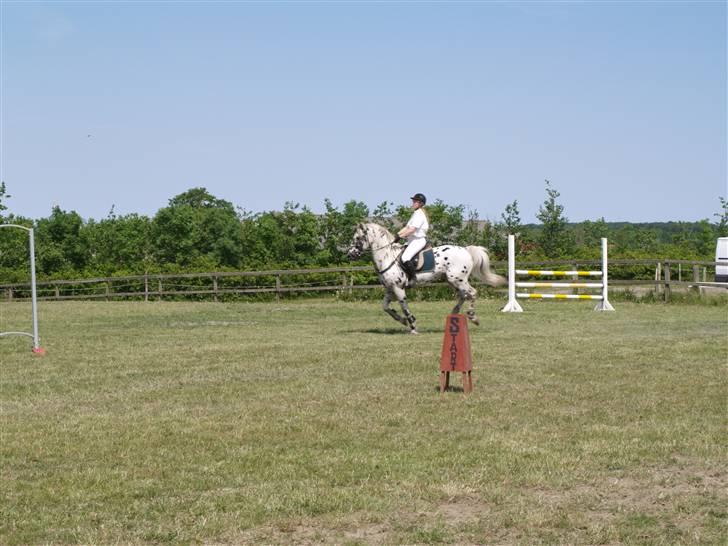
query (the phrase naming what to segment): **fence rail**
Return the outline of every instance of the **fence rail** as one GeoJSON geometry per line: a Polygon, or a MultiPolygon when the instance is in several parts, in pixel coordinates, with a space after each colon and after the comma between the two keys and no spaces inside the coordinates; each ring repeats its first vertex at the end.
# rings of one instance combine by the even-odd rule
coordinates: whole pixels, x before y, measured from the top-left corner
{"type": "MultiPolygon", "coordinates": [[[[286,294],[312,292],[332,292],[347,293],[380,287],[373,266],[351,266],[334,268],[285,269],[258,271],[236,271],[189,273],[153,274],[68,280],[52,280],[37,282],[38,299],[46,301],[92,299],[157,299],[186,297],[211,298],[216,301],[220,296],[240,295],[273,294],[278,298],[286,294]]],[[[725,283],[714,283],[715,265],[724,265],[718,262],[663,259],[609,260],[610,286],[652,286],[668,300],[673,288],[679,286],[693,287],[706,286],[728,287],[725,283]],[[643,268],[640,277],[625,278],[618,272],[620,268],[643,268]],[[649,278],[644,278],[649,271],[649,278]]],[[[562,260],[558,261],[519,261],[519,267],[560,269],[566,266],[576,270],[578,266],[600,265],[600,260],[562,260]]],[[[31,283],[10,284],[0,284],[0,290],[6,301],[30,299],[31,283]]],[[[507,271],[507,262],[491,262],[498,271],[507,271]]],[[[421,286],[445,286],[445,283],[429,283],[421,286]]]]}

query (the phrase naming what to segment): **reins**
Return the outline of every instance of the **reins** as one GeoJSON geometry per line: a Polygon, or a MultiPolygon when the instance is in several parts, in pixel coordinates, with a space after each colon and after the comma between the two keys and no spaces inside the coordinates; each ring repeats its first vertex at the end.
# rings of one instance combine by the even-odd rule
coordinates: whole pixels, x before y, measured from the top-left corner
{"type": "Polygon", "coordinates": [[[391,242],[381,247],[375,249],[373,248],[371,248],[372,253],[373,252],[378,251],[384,249],[388,247],[391,247],[394,243],[395,245],[394,241],[391,242]]]}
{"type": "MultiPolygon", "coordinates": [[[[404,246],[395,258],[390,265],[385,268],[381,270],[377,270],[376,263],[374,266],[375,271],[380,275],[386,272],[394,266],[399,260],[405,249],[404,246]]],[[[391,246],[395,243],[390,241],[390,243],[381,247],[376,249],[372,248],[372,254],[376,251],[384,249],[391,246]]]]}

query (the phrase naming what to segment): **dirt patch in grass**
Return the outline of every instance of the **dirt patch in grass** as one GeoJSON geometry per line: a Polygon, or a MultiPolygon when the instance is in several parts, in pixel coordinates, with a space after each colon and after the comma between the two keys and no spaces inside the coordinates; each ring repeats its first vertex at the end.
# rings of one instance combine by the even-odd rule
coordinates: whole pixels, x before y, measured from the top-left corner
{"type": "MultiPolygon", "coordinates": [[[[237,544],[270,544],[274,545],[293,544],[307,546],[317,544],[379,545],[425,543],[453,543],[454,537],[460,537],[454,542],[461,545],[472,544],[482,544],[482,541],[467,541],[462,534],[464,528],[478,528],[493,512],[493,507],[474,497],[448,498],[430,509],[413,512],[402,511],[388,515],[385,521],[368,521],[369,516],[360,514],[354,514],[336,521],[329,519],[318,521],[314,519],[301,520],[289,525],[267,526],[246,531],[224,543],[237,544]]],[[[503,540],[509,530],[501,530],[498,544],[515,543],[515,540],[503,540]]]]}
{"type": "Polygon", "coordinates": [[[513,487],[503,503],[486,502],[477,491],[459,491],[426,508],[411,512],[401,511],[389,515],[383,520],[371,521],[367,514],[353,514],[340,519],[309,519],[252,529],[224,541],[233,544],[361,544],[372,545],[426,543],[489,544],[546,544],[554,536],[571,543],[621,544],[635,540],[648,543],[655,538],[655,528],[661,528],[661,535],[670,534],[678,543],[697,544],[703,542],[706,520],[712,519],[715,526],[724,528],[728,522],[726,511],[717,514],[711,507],[728,505],[728,472],[720,467],[706,468],[696,461],[679,461],[673,465],[651,469],[641,476],[615,474],[596,481],[564,489],[544,487],[513,487]]]}
{"type": "Polygon", "coordinates": [[[590,483],[577,485],[564,490],[536,488],[524,491],[525,501],[543,514],[567,513],[571,525],[589,535],[601,537],[600,541],[621,543],[620,534],[625,532],[625,526],[634,528],[630,538],[649,541],[657,527],[674,536],[677,543],[700,543],[707,522],[725,529],[728,523],[728,514],[726,510],[716,511],[715,506],[728,506],[728,472],[720,467],[707,468],[696,462],[681,461],[673,465],[651,469],[643,475],[615,475],[590,483]]]}
{"type": "Polygon", "coordinates": [[[317,522],[313,520],[307,520],[288,525],[268,526],[247,530],[239,535],[225,540],[223,544],[257,544],[286,545],[293,544],[304,546],[327,544],[355,544],[382,545],[391,543],[392,528],[389,524],[359,521],[323,522],[317,522]]]}

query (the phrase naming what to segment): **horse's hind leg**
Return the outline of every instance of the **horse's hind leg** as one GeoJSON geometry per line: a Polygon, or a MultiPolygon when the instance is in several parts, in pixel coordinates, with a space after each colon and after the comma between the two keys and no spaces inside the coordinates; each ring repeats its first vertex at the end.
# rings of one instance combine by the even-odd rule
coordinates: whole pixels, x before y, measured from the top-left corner
{"type": "Polygon", "coordinates": [[[474,324],[479,325],[480,323],[479,319],[476,314],[475,309],[475,302],[477,294],[477,290],[467,283],[465,283],[465,297],[468,301],[468,309],[466,313],[468,319],[472,321],[474,324]]]}
{"type": "Polygon", "coordinates": [[[395,286],[392,290],[393,294],[399,302],[405,318],[404,324],[410,326],[410,333],[417,334],[416,325],[416,319],[414,315],[410,312],[408,305],[405,291],[401,288],[395,286]]]}
{"type": "Polygon", "coordinates": [[[447,279],[450,285],[456,290],[457,297],[457,301],[452,311],[452,314],[459,314],[462,306],[465,301],[467,291],[466,287],[471,288],[467,282],[467,281],[462,278],[457,277],[448,273],[447,275],[447,279]]]}
{"type": "Polygon", "coordinates": [[[389,289],[385,291],[383,302],[383,307],[384,311],[390,315],[394,319],[400,323],[406,326],[408,325],[408,321],[394,310],[390,306],[392,298],[393,293],[389,289]]]}
{"type": "Polygon", "coordinates": [[[457,292],[457,301],[451,313],[454,314],[459,314],[462,306],[466,299],[458,287],[457,292]]]}
{"type": "Polygon", "coordinates": [[[459,314],[463,304],[467,299],[468,303],[468,309],[466,313],[467,318],[477,325],[479,325],[479,319],[476,314],[474,305],[477,293],[476,289],[471,286],[468,282],[457,278],[455,283],[451,283],[456,288],[457,294],[457,302],[452,312],[454,314],[459,314]]]}

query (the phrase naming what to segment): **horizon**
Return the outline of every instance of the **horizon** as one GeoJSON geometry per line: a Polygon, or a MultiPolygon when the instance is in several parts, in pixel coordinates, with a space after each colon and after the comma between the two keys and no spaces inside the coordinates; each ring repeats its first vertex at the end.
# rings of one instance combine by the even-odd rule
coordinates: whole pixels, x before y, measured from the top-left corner
{"type": "MultiPolygon", "coordinates": [[[[569,218],[566,205],[558,200],[559,204],[564,205],[564,213],[567,225],[578,225],[586,221],[595,222],[602,220],[607,224],[660,224],[681,223],[696,224],[707,220],[711,225],[718,222],[713,218],[720,212],[716,205],[716,211],[708,217],[692,220],[656,220],[646,221],[610,220],[602,217],[585,219],[576,221],[569,218]]],[[[57,205],[53,205],[47,216],[32,218],[15,214],[12,209],[12,203],[8,203],[8,198],[12,201],[12,193],[8,191],[3,204],[8,208],[4,213],[20,218],[28,218],[34,221],[49,217],[56,206],[63,212],[79,214],[84,222],[105,220],[113,216],[123,216],[135,214],[153,219],[161,208],[166,208],[169,204],[162,207],[150,215],[133,211],[118,214],[113,205],[105,216],[96,218],[92,217],[85,217],[72,207],[67,209],[57,205]]],[[[249,211],[241,208],[234,203],[230,202],[239,214],[245,213],[254,215],[270,213],[279,213],[285,211],[285,204],[281,208],[262,211],[249,211]]],[[[326,212],[315,210],[302,203],[291,203],[295,206],[294,210],[300,212],[305,208],[317,216],[324,216],[326,212]]],[[[493,224],[502,223],[500,215],[496,218],[487,218],[475,217],[475,221],[480,224],[493,224]]],[[[468,221],[468,208],[461,203],[447,203],[443,201],[446,206],[451,207],[464,206],[464,222],[468,221]]],[[[530,227],[543,225],[538,221],[528,221],[521,216],[521,226],[530,227]]],[[[369,211],[369,218],[373,218],[372,214],[376,206],[370,208],[367,204],[369,211]]],[[[337,210],[341,209],[346,202],[338,206],[332,203],[337,210]]],[[[213,196],[219,199],[230,201],[218,195],[213,196]]],[[[389,218],[394,218],[397,214],[393,212],[389,218]]],[[[430,204],[438,199],[434,197],[430,204]]]]}

